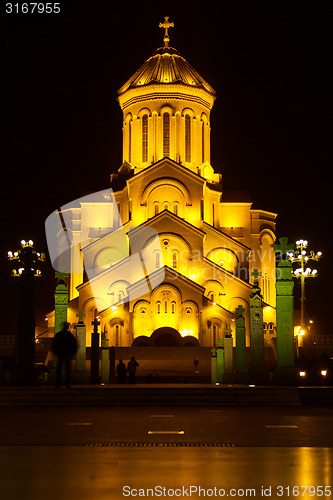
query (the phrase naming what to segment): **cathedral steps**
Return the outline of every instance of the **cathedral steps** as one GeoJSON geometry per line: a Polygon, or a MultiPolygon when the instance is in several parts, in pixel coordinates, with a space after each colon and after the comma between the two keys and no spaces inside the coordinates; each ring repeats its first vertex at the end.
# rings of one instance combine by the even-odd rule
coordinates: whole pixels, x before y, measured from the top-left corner
{"type": "Polygon", "coordinates": [[[134,386],[120,386],[75,386],[70,389],[47,387],[0,387],[0,406],[153,406],[299,406],[303,405],[310,406],[325,406],[333,404],[333,387],[284,387],[266,386],[258,387],[236,386],[212,386],[208,384],[138,384],[134,386]]]}

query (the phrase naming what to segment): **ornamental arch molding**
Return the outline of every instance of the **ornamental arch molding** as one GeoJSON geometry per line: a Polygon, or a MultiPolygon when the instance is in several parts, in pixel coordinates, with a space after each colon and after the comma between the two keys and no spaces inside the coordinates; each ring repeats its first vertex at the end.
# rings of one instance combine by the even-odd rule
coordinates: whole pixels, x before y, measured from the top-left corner
{"type": "Polygon", "coordinates": [[[164,177],[153,181],[146,186],[143,191],[141,197],[141,205],[145,204],[157,188],[164,188],[167,186],[171,186],[177,189],[187,205],[191,205],[191,197],[190,193],[185,185],[179,181],[170,177],[164,177]]]}
{"type": "Polygon", "coordinates": [[[148,115],[148,117],[151,117],[152,116],[152,112],[149,108],[145,107],[143,108],[141,108],[137,115],[140,120],[144,115],[148,115]]]}
{"type": "Polygon", "coordinates": [[[161,116],[165,113],[169,113],[172,117],[173,116],[175,115],[175,111],[173,107],[169,105],[162,105],[158,111],[158,115],[161,116]]]}

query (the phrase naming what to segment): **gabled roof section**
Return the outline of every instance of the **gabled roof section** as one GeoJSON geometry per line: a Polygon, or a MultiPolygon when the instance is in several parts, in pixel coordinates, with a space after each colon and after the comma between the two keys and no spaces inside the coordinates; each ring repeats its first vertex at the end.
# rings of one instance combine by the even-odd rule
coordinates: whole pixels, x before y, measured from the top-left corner
{"type": "Polygon", "coordinates": [[[172,170],[201,184],[203,184],[206,182],[204,178],[183,165],[176,162],[168,157],[165,157],[160,160],[152,164],[146,168],[141,170],[127,181],[131,183],[134,182],[144,176],[149,172],[159,172],[157,171],[164,168],[167,166],[171,169],[168,173],[167,177],[172,178],[172,170]]]}
{"type": "MultiPolygon", "coordinates": [[[[182,233],[181,231],[185,228],[203,238],[205,236],[205,232],[193,225],[188,222],[182,218],[179,217],[172,212],[168,210],[163,210],[163,211],[158,213],[158,214],[142,223],[137,229],[139,230],[140,230],[140,227],[147,226],[153,227],[157,225],[155,224],[162,223],[166,220],[172,222],[174,228],[172,232],[177,235],[182,233]]],[[[124,226],[131,225],[131,221],[127,222],[124,226]]],[[[132,229],[135,231],[136,229],[132,229]]]]}
{"type": "MultiPolygon", "coordinates": [[[[191,288],[203,295],[205,290],[205,288],[194,281],[181,274],[177,270],[169,268],[168,266],[163,266],[155,271],[149,275],[149,280],[153,282],[157,280],[158,283],[161,280],[157,279],[162,275],[164,275],[164,278],[162,282],[161,281],[159,286],[163,284],[171,282],[172,285],[178,282],[176,281],[181,281],[191,288]]],[[[142,283],[146,281],[143,279],[127,287],[127,291],[131,291],[137,287],[140,287],[142,283]]]]}
{"type": "Polygon", "coordinates": [[[220,266],[212,261],[206,257],[203,257],[203,261],[208,265],[213,268],[217,268],[221,270],[225,274],[227,278],[231,280],[233,279],[245,286],[246,288],[251,289],[252,289],[252,285],[246,281],[245,281],[237,276],[233,273],[220,266]]]}
{"type": "Polygon", "coordinates": [[[231,236],[223,232],[212,226],[206,222],[205,221],[203,225],[206,232],[206,233],[210,232],[214,232],[228,241],[232,244],[248,252],[252,251],[252,249],[244,244],[240,242],[231,236]]]}

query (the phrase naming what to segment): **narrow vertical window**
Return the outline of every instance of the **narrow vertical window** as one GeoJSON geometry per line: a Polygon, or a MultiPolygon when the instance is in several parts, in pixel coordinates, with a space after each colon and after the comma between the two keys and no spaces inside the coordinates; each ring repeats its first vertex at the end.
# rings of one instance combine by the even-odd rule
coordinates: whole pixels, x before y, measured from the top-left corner
{"type": "Polygon", "coordinates": [[[205,160],[205,136],[204,125],[205,125],[203,121],[202,124],[202,164],[205,160]]]}
{"type": "Polygon", "coordinates": [[[148,115],[145,114],[142,119],[142,162],[147,162],[148,160],[148,115]]]}
{"type": "Polygon", "coordinates": [[[173,209],[174,214],[177,215],[178,215],[178,205],[176,204],[174,204],[173,209]]]}
{"type": "Polygon", "coordinates": [[[177,268],[177,254],[175,253],[173,253],[172,258],[172,264],[173,268],[177,268]]]}
{"type": "Polygon", "coordinates": [[[213,325],[213,347],[217,346],[216,345],[217,332],[217,328],[216,325],[213,325]]]}
{"type": "Polygon", "coordinates": [[[128,155],[129,163],[131,163],[131,131],[132,133],[131,121],[129,121],[128,127],[129,125],[128,136],[129,141],[128,148],[128,155]]]}
{"type": "Polygon", "coordinates": [[[155,265],[156,269],[160,268],[160,253],[158,250],[155,255],[155,265]]]}
{"type": "Polygon", "coordinates": [[[163,156],[165,157],[169,157],[170,155],[170,114],[168,113],[164,113],[163,116],[163,156]]]}
{"type": "Polygon", "coordinates": [[[172,302],[171,305],[171,313],[174,314],[175,314],[175,302],[172,302]]]}
{"type": "Polygon", "coordinates": [[[187,162],[191,162],[191,119],[189,115],[185,115],[185,161],[187,162]]]}
{"type": "Polygon", "coordinates": [[[215,203],[213,203],[212,206],[212,225],[215,226],[215,203]]]}
{"type": "Polygon", "coordinates": [[[155,209],[153,210],[156,212],[154,212],[156,216],[159,212],[159,208],[158,204],[155,204],[155,209]]]}
{"type": "Polygon", "coordinates": [[[161,306],[160,302],[157,302],[157,314],[160,314],[161,312],[161,306]]]}
{"type": "Polygon", "coordinates": [[[165,301],[165,314],[167,314],[167,309],[168,309],[167,305],[167,301],[165,301]]]}
{"type": "Polygon", "coordinates": [[[117,348],[119,345],[119,325],[116,325],[115,328],[115,344],[117,348]]]}

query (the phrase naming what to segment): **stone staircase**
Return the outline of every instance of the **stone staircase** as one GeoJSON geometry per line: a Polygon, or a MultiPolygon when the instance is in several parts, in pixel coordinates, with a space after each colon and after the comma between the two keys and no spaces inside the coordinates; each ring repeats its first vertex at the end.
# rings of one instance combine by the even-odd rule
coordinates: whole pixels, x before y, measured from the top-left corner
{"type": "Polygon", "coordinates": [[[70,389],[56,389],[52,387],[0,387],[0,406],[152,406],[288,406],[314,405],[325,406],[333,404],[333,387],[284,387],[266,386],[258,387],[236,386],[212,386],[208,384],[140,384],[133,386],[126,385],[122,386],[111,385],[107,386],[76,386],[70,389]]]}

